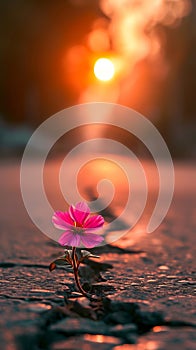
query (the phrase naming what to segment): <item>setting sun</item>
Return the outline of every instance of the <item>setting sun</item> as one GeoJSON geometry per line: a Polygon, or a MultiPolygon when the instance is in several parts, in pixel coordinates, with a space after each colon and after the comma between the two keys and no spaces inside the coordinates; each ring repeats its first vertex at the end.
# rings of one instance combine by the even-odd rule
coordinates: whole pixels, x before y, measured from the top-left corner
{"type": "Polygon", "coordinates": [[[108,81],[112,79],[115,73],[114,65],[112,61],[110,59],[106,58],[100,58],[95,62],[94,69],[94,73],[97,79],[101,80],[102,81],[108,81]]]}

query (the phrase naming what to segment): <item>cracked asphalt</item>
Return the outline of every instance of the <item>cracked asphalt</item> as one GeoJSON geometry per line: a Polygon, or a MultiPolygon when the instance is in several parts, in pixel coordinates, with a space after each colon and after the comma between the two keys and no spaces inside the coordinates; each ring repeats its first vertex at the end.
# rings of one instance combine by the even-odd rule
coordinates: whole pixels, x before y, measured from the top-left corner
{"type": "MultiPolygon", "coordinates": [[[[100,266],[107,263],[113,266],[100,272],[101,278],[94,279],[95,271],[90,265],[84,265],[81,278],[86,285],[90,279],[95,291],[101,292],[102,301],[112,303],[110,307],[102,310],[102,315],[98,316],[97,311],[76,293],[71,272],[59,269],[50,273],[48,269],[50,262],[62,253],[62,248],[56,243],[40,232],[31,221],[24,207],[20,192],[19,179],[20,163],[17,159],[1,160],[0,167],[0,177],[1,208],[0,217],[1,253],[0,265],[1,277],[0,301],[1,309],[0,327],[1,348],[6,350],[41,349],[59,350],[64,349],[113,349],[117,350],[194,349],[196,345],[195,332],[196,321],[194,292],[195,264],[196,192],[196,165],[192,162],[175,161],[175,174],[176,180],[174,196],[169,212],[160,226],[151,234],[146,234],[146,224],[152,211],[157,191],[157,185],[154,181],[154,165],[149,161],[144,161],[149,177],[149,199],[143,215],[136,226],[127,234],[109,246],[98,248],[100,266]],[[137,315],[131,311],[127,314],[126,306],[138,309],[137,315]],[[66,307],[65,297],[69,300],[66,307]]],[[[47,166],[46,189],[55,209],[62,209],[63,199],[58,196],[57,185],[54,180],[54,175],[58,171],[59,160],[48,160],[47,166]]],[[[96,181],[97,169],[92,169],[88,176],[84,172],[80,183],[84,187],[80,190],[85,193],[86,186],[93,187],[96,181]]],[[[112,204],[111,210],[118,212],[126,192],[123,183],[119,182],[119,191],[112,204]]],[[[29,179],[30,185],[34,179],[29,179]]]]}

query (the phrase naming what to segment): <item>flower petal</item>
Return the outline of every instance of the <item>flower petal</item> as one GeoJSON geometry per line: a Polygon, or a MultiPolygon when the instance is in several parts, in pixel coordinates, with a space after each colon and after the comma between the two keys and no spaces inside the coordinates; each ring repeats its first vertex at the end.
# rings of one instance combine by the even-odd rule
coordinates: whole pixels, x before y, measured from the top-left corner
{"type": "Polygon", "coordinates": [[[71,205],[69,209],[69,214],[73,221],[75,221],[78,226],[83,225],[85,221],[88,217],[90,213],[90,209],[86,203],[84,202],[80,202],[75,205],[76,206],[71,205]]]}
{"type": "Polygon", "coordinates": [[[56,211],[53,216],[52,219],[52,221],[55,227],[60,229],[71,228],[73,225],[74,227],[74,222],[70,216],[68,212],[64,212],[56,211]]]}
{"type": "Polygon", "coordinates": [[[96,234],[90,233],[86,233],[81,236],[81,241],[86,248],[92,248],[98,245],[104,240],[104,237],[100,236],[96,234]]]}
{"type": "Polygon", "coordinates": [[[103,226],[104,222],[104,218],[100,215],[96,215],[89,217],[86,221],[84,227],[87,228],[98,228],[103,226]]]}
{"type": "Polygon", "coordinates": [[[69,245],[67,246],[78,247],[80,246],[81,236],[78,234],[74,233],[71,231],[67,231],[63,233],[60,237],[58,241],[62,246],[69,245]]]}

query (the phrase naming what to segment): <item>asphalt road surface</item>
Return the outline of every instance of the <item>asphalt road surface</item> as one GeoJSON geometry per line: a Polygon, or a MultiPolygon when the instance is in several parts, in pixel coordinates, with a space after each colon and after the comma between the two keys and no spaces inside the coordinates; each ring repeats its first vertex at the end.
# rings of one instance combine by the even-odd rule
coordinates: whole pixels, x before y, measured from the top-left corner
{"type": "MultiPolygon", "coordinates": [[[[58,350],[63,349],[113,349],[118,350],[195,349],[195,317],[194,290],[196,211],[196,165],[192,162],[175,162],[175,174],[176,180],[173,200],[168,213],[161,225],[152,233],[146,233],[146,225],[152,212],[158,191],[156,168],[151,161],[143,161],[149,186],[147,204],[140,220],[129,232],[110,245],[98,249],[100,265],[93,270],[93,266],[85,265],[83,269],[83,279],[87,286],[90,280],[93,285],[94,293],[98,291],[102,297],[102,316],[98,316],[97,311],[75,292],[72,273],[60,269],[49,273],[48,267],[51,261],[62,254],[62,247],[42,233],[29,218],[21,198],[19,178],[20,162],[14,159],[0,161],[0,177],[1,209],[0,213],[1,259],[0,263],[1,279],[0,301],[1,309],[0,325],[1,349],[5,350],[42,349],[58,350]],[[96,269],[101,270],[99,278],[94,276],[96,269]],[[65,293],[68,298],[68,307],[64,300],[65,293]],[[105,300],[111,305],[107,309],[105,300]]],[[[88,199],[96,199],[96,184],[104,174],[103,169],[107,169],[107,174],[114,182],[116,193],[108,211],[103,212],[108,222],[120,214],[127,198],[127,183],[120,170],[102,160],[97,165],[91,164],[80,171],[78,183],[82,194],[88,199]]],[[[58,187],[58,174],[60,159],[47,161],[44,180],[48,198],[55,210],[66,210],[66,205],[58,187]]],[[[30,174],[28,179],[29,187],[29,195],[32,199],[32,205],[36,206],[41,219],[47,220],[47,212],[38,203],[34,203],[36,196],[36,179],[30,174]]],[[[113,233],[108,237],[117,237],[121,235],[121,227],[114,227],[113,233]]],[[[65,173],[65,182],[72,187],[70,175],[65,173]]],[[[140,202],[140,185],[138,181],[138,202],[140,202]]],[[[126,227],[129,217],[121,223],[126,227]]]]}

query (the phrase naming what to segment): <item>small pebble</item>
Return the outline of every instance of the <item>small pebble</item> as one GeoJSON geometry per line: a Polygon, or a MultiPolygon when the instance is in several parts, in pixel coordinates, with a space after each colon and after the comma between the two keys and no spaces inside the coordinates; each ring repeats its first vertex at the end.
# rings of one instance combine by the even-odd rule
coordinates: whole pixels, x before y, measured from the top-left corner
{"type": "Polygon", "coordinates": [[[162,265],[158,267],[158,269],[163,270],[169,270],[169,269],[166,265],[162,265]]]}

